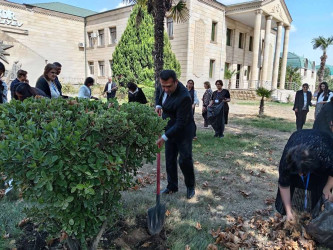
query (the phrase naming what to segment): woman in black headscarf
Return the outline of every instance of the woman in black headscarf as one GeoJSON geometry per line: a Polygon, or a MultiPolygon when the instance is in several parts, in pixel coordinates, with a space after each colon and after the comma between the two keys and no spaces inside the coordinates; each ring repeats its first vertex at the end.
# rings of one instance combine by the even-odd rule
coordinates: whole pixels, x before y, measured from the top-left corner
{"type": "Polygon", "coordinates": [[[333,139],[333,134],[332,130],[333,126],[333,98],[331,98],[331,101],[326,104],[325,105],[318,114],[313,126],[313,129],[319,130],[325,132],[331,136],[333,139]]]}
{"type": "Polygon", "coordinates": [[[275,204],[278,212],[287,215],[287,220],[293,220],[294,216],[292,208],[302,211],[312,212],[323,195],[325,199],[333,200],[332,192],[333,184],[333,139],[323,132],[316,130],[301,130],[292,134],[287,143],[284,149],[279,166],[279,188],[275,204]]]}

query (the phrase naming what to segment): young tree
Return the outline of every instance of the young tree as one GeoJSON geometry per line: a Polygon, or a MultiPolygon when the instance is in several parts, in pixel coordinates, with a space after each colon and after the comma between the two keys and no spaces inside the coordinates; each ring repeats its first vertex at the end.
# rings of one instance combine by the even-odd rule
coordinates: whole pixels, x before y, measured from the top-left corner
{"type": "Polygon", "coordinates": [[[259,116],[263,116],[264,114],[264,98],[270,98],[273,92],[273,90],[269,90],[263,87],[259,87],[256,91],[257,95],[261,97],[259,111],[259,116]]]}
{"type": "Polygon", "coordinates": [[[234,70],[225,69],[224,76],[225,79],[228,80],[228,90],[230,90],[231,86],[231,78],[239,72],[235,70],[234,70]]]}
{"type": "Polygon", "coordinates": [[[155,87],[157,87],[159,83],[159,73],[163,70],[164,62],[164,19],[167,13],[177,22],[185,21],[188,20],[189,14],[188,10],[186,6],[185,0],[180,0],[176,4],[174,0],[122,0],[126,3],[131,3],[138,4],[140,9],[147,9],[149,13],[153,16],[154,22],[154,39],[155,37],[153,55],[154,59],[155,75],[155,87]]]}
{"type": "Polygon", "coordinates": [[[286,75],[286,79],[287,81],[285,83],[285,88],[288,89],[298,90],[302,83],[302,77],[299,71],[299,69],[298,67],[294,68],[290,66],[287,66],[286,75]]]}
{"type": "MultiPolygon", "coordinates": [[[[113,59],[112,70],[115,76],[122,76],[122,81],[127,82],[131,81],[142,84],[154,82],[154,60],[153,56],[154,44],[154,25],[153,18],[145,9],[135,5],[128,21],[127,26],[113,54],[113,59]]],[[[165,68],[169,67],[175,70],[178,76],[180,76],[180,65],[171,49],[171,45],[167,36],[164,32],[164,54],[165,68]]]]}
{"type": "Polygon", "coordinates": [[[318,69],[318,74],[319,78],[318,80],[320,84],[322,82],[324,77],[324,73],[327,56],[327,48],[331,45],[333,45],[333,36],[332,36],[328,38],[324,38],[323,36],[318,36],[320,37],[315,38],[312,40],[313,48],[314,49],[320,48],[323,52],[322,56],[320,57],[321,61],[319,71],[318,69]]]}

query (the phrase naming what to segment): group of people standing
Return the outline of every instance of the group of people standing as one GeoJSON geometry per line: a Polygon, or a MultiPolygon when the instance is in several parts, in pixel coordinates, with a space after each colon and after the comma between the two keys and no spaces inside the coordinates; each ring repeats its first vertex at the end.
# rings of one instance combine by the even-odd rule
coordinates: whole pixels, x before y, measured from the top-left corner
{"type": "MultiPolygon", "coordinates": [[[[217,90],[213,92],[209,81],[204,82],[205,93],[202,98],[202,114],[204,121],[204,128],[208,128],[210,124],[213,128],[215,132],[214,138],[215,137],[223,138],[225,126],[228,122],[229,107],[228,102],[230,102],[230,94],[228,90],[223,88],[223,81],[218,79],[215,83],[217,90]]],[[[187,81],[186,86],[190,94],[192,103],[192,107],[193,115],[195,112],[195,107],[199,105],[199,101],[197,96],[197,92],[194,88],[194,81],[191,79],[187,81]]],[[[197,139],[196,132],[196,124],[194,129],[194,133],[193,140],[197,139]]]]}

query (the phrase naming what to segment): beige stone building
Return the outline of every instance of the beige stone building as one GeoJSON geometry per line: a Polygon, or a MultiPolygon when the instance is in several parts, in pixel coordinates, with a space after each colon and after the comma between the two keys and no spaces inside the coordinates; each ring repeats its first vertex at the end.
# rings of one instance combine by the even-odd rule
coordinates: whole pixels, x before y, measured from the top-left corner
{"type": "MultiPolygon", "coordinates": [[[[214,0],[186,0],[191,18],[185,23],[174,23],[171,18],[165,18],[166,30],[170,38],[172,48],[181,65],[182,74],[180,80],[185,83],[189,79],[194,79],[197,89],[202,90],[203,82],[207,80],[213,83],[218,79],[224,79],[225,69],[236,70],[237,74],[230,80],[231,87],[237,89],[253,89],[259,86],[276,89],[284,87],[284,77],[286,72],[289,32],[292,19],[284,0],[258,0],[232,5],[224,5],[214,0]],[[281,49],[283,51],[281,73],[278,66],[281,49]],[[276,82],[280,73],[282,82],[276,82]]],[[[126,27],[128,19],[132,10],[132,6],[121,8],[100,13],[95,13],[72,6],[46,4],[22,5],[0,0],[0,9],[11,12],[20,25],[0,24],[0,41],[13,47],[6,50],[10,55],[7,56],[9,69],[17,62],[24,69],[29,70],[29,78],[34,81],[41,73],[46,62],[58,61],[63,64],[62,81],[74,83],[79,82],[86,76],[90,75],[95,77],[99,83],[104,83],[111,74],[112,54],[126,27]]]]}

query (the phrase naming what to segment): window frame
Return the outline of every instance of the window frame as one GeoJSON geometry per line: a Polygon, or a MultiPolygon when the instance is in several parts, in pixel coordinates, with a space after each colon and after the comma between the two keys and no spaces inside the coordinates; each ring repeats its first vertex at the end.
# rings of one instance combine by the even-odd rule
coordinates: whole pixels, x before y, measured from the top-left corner
{"type": "Polygon", "coordinates": [[[109,44],[112,45],[116,44],[117,42],[117,27],[115,26],[111,26],[113,27],[109,27],[109,33],[110,37],[109,44]],[[114,30],[114,32],[111,31],[114,30]],[[114,33],[114,37],[113,35],[114,33]]]}
{"type": "Polygon", "coordinates": [[[98,76],[103,77],[105,76],[105,61],[98,61],[98,67],[99,69],[98,76]]]}

